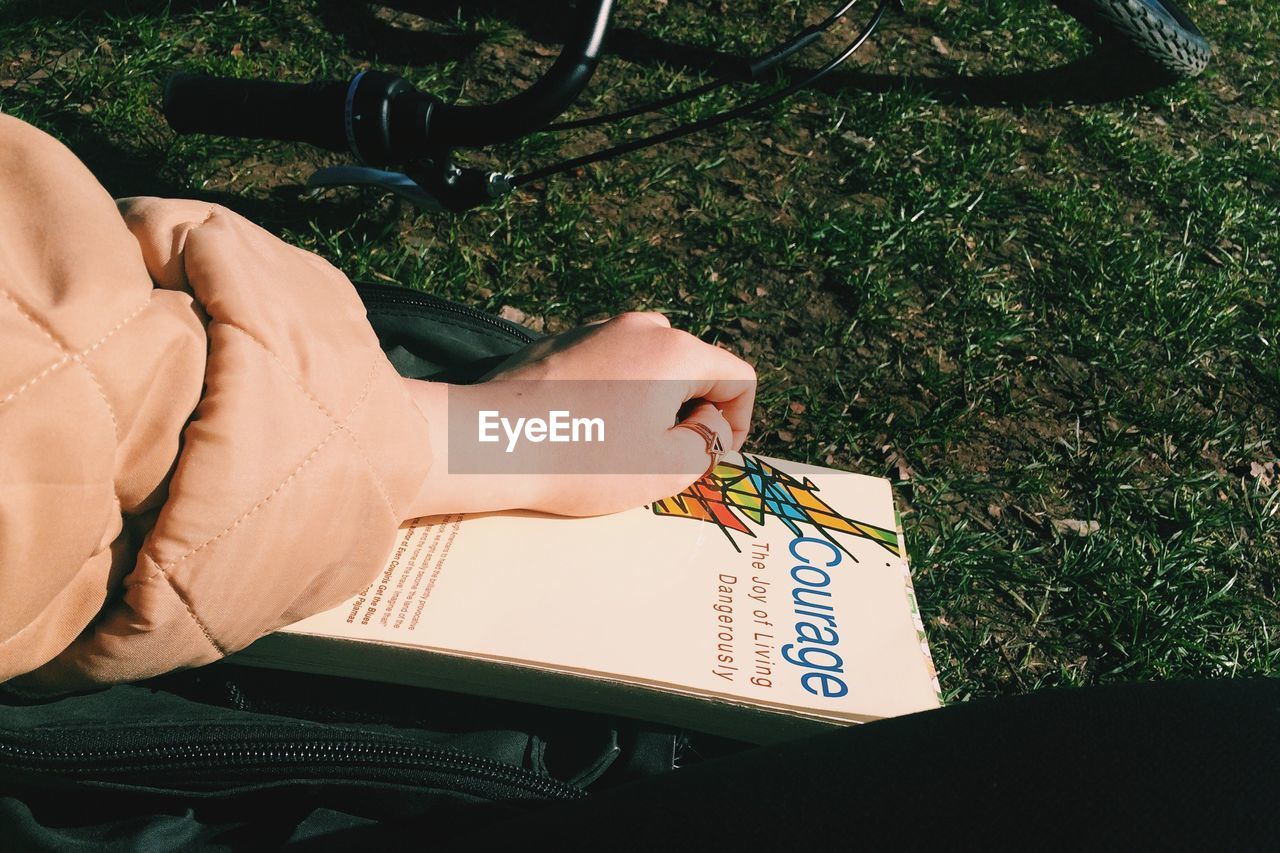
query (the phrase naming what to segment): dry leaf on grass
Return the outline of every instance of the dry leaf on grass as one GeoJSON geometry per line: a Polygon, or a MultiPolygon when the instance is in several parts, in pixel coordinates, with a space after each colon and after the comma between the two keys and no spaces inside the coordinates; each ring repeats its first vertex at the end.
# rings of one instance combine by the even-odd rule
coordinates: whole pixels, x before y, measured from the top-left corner
{"type": "Polygon", "coordinates": [[[886,463],[895,467],[898,480],[903,481],[909,481],[913,479],[914,471],[901,454],[889,445],[884,445],[881,450],[887,453],[886,463]]]}
{"type": "Polygon", "coordinates": [[[1064,519],[1055,519],[1051,521],[1055,530],[1060,533],[1073,533],[1079,536],[1088,536],[1100,530],[1100,525],[1098,521],[1094,520],[1064,519]]]}
{"type": "Polygon", "coordinates": [[[497,315],[503,319],[518,324],[523,324],[528,316],[523,311],[513,306],[507,305],[502,305],[497,315]]]}

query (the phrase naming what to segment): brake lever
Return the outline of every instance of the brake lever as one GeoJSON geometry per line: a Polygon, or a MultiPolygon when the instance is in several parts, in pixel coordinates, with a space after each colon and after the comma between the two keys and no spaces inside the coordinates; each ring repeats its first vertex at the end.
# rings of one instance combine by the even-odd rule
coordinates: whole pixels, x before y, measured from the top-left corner
{"type": "Polygon", "coordinates": [[[447,164],[444,168],[430,167],[415,171],[413,175],[361,166],[339,166],[320,169],[308,178],[306,186],[317,193],[324,188],[342,186],[366,186],[392,193],[423,209],[459,213],[490,202],[512,191],[511,175],[499,172],[490,172],[447,164]]]}
{"type": "Polygon", "coordinates": [[[317,196],[322,189],[343,186],[366,186],[392,193],[423,209],[442,212],[447,209],[437,196],[427,191],[411,177],[402,173],[359,166],[336,166],[321,169],[313,173],[307,180],[307,185],[317,196]]]}
{"type": "Polygon", "coordinates": [[[424,191],[434,196],[445,209],[455,213],[460,213],[491,202],[511,192],[515,188],[510,174],[467,167],[460,167],[452,163],[446,153],[444,157],[407,165],[406,171],[424,191]]]}

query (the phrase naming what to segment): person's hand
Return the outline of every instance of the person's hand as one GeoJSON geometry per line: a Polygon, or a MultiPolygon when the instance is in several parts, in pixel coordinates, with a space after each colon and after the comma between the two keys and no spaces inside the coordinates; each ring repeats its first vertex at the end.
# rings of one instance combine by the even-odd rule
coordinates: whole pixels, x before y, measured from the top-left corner
{"type": "Polygon", "coordinates": [[[631,312],[540,340],[522,349],[488,375],[485,380],[643,380],[661,384],[661,391],[652,411],[635,411],[635,406],[623,403],[631,415],[647,419],[670,435],[687,435],[690,431],[672,434],[670,429],[678,410],[692,400],[700,403],[680,421],[702,423],[717,432],[726,448],[740,450],[749,430],[756,385],[755,368],[727,351],[705,343],[687,332],[673,329],[665,316],[656,312],[631,312]],[[669,396],[678,391],[681,399],[675,400],[669,396]]]}
{"type": "MultiPolygon", "coordinates": [[[[477,385],[449,387],[411,381],[409,389],[433,427],[433,468],[413,512],[420,514],[522,508],[567,515],[594,515],[627,509],[680,492],[707,470],[710,460],[705,439],[693,430],[673,426],[678,423],[701,423],[719,435],[725,449],[740,450],[749,430],[756,385],[754,369],[742,360],[687,333],[672,329],[664,316],[654,313],[630,313],[538,341],[511,357],[477,385]],[[477,470],[461,458],[463,434],[443,427],[445,417],[454,417],[453,426],[471,422],[475,412],[494,411],[520,416],[556,410],[603,420],[608,440],[599,446],[580,445],[527,447],[538,454],[531,468],[516,457],[502,456],[502,446],[484,446],[486,474],[458,474],[459,469],[477,470]],[[504,473],[502,466],[508,459],[521,473],[504,473]]],[[[480,445],[466,446],[465,453],[475,454],[480,445]]]]}

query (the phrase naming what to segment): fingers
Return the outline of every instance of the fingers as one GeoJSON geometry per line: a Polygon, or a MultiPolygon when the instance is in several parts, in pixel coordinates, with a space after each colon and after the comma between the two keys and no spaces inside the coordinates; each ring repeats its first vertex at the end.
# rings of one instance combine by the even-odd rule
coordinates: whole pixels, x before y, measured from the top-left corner
{"type": "Polygon", "coordinates": [[[729,427],[731,434],[729,440],[725,442],[725,448],[736,451],[741,449],[749,433],[754,405],[756,382],[753,374],[750,380],[717,380],[709,390],[700,395],[704,399],[714,402],[729,427]]]}
{"type": "Polygon", "coordinates": [[[694,408],[681,422],[668,430],[668,437],[672,443],[674,453],[679,461],[678,471],[692,473],[692,477],[680,487],[682,489],[709,469],[713,461],[706,438],[697,430],[688,428],[688,425],[701,425],[711,430],[719,439],[720,446],[727,451],[734,439],[733,429],[721,410],[711,403],[702,403],[694,408]]]}
{"type": "Polygon", "coordinates": [[[740,450],[749,434],[757,381],[754,367],[728,351],[709,344],[686,332],[672,330],[672,347],[683,345],[685,353],[680,371],[692,381],[685,400],[699,399],[713,404],[728,426],[728,432],[722,439],[725,450],[740,450]]]}
{"type": "Polygon", "coordinates": [[[668,381],[680,386],[681,402],[698,401],[712,403],[729,425],[724,444],[727,450],[740,450],[749,433],[756,388],[756,376],[752,366],[726,350],[708,344],[686,332],[672,329],[666,316],[657,312],[628,312],[532,343],[496,368],[484,379],[507,378],[542,379],[668,381]]]}
{"type": "Polygon", "coordinates": [[[572,477],[565,489],[555,489],[531,508],[567,516],[589,516],[621,511],[679,494],[709,471],[714,460],[706,439],[699,430],[689,429],[690,425],[699,425],[711,431],[722,446],[732,437],[732,429],[720,411],[711,403],[702,403],[695,406],[679,424],[665,428],[665,433],[656,434],[643,428],[629,444],[638,458],[643,460],[644,471],[635,470],[621,478],[611,472],[597,471],[572,477]]]}
{"type": "Polygon", "coordinates": [[[697,353],[698,364],[693,374],[696,378],[689,398],[698,398],[714,404],[728,424],[732,433],[725,442],[726,449],[740,450],[749,433],[757,382],[755,371],[751,365],[726,350],[695,340],[701,346],[697,353]]]}
{"type": "Polygon", "coordinates": [[[639,312],[644,319],[659,326],[667,328],[671,328],[670,320],[667,316],[659,312],[639,312]]]}
{"type": "Polygon", "coordinates": [[[612,319],[616,321],[627,322],[644,322],[667,328],[670,328],[670,322],[666,315],[659,312],[627,312],[612,319]]]}
{"type": "Polygon", "coordinates": [[[607,317],[585,323],[584,326],[598,326],[606,324],[623,325],[630,324],[655,325],[670,328],[670,321],[665,315],[659,312],[651,312],[633,311],[607,317]]]}

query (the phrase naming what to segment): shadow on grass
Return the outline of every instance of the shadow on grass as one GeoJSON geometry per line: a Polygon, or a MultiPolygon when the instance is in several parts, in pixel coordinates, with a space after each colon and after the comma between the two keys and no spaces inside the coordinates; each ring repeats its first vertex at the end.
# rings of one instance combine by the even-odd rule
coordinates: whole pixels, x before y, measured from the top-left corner
{"type": "MultiPolygon", "coordinates": [[[[920,91],[948,105],[1009,106],[1101,103],[1131,97],[1169,84],[1172,80],[1127,50],[1100,45],[1093,53],[1065,65],[1008,74],[938,75],[874,73],[853,69],[835,71],[813,88],[820,91],[864,90],[869,92],[920,91]]],[[[337,0],[327,0],[320,5],[320,15],[330,29],[345,36],[352,51],[379,62],[432,64],[463,58],[484,38],[476,33],[444,34],[405,28],[375,15],[368,6],[337,0]]],[[[455,25],[459,20],[498,19],[517,27],[535,41],[561,44],[572,19],[568,0],[533,4],[511,0],[476,0],[472,2],[439,2],[435,0],[394,0],[380,6],[442,25],[455,25]]],[[[751,79],[747,69],[754,58],[658,38],[638,29],[616,28],[609,33],[606,54],[646,67],[662,67],[745,81],[751,79]]],[[[799,78],[810,72],[790,65],[785,74],[799,78]]]]}
{"type": "MultiPolygon", "coordinates": [[[[385,65],[430,65],[462,60],[476,49],[485,39],[483,32],[435,32],[419,27],[397,26],[391,21],[377,15],[368,3],[354,3],[349,0],[321,0],[316,7],[317,15],[327,29],[342,36],[352,53],[385,65]]],[[[404,12],[419,4],[389,3],[381,5],[393,11],[404,12]]],[[[453,20],[441,15],[432,15],[442,27],[452,24],[453,20]]],[[[529,26],[534,26],[536,16],[530,16],[529,26]]]]}
{"type": "MultiPolygon", "coordinates": [[[[473,51],[486,35],[466,30],[466,22],[490,18],[505,21],[541,43],[559,44],[573,21],[568,0],[534,4],[513,0],[447,0],[392,0],[379,4],[380,14],[370,4],[333,0],[319,0],[316,9],[321,25],[342,36],[352,53],[387,65],[458,60],[473,51]]],[[[1132,56],[1101,48],[1064,66],[1009,74],[939,75],[878,73],[851,68],[835,71],[815,87],[818,91],[921,92],[945,104],[981,106],[1009,106],[1062,103],[1099,103],[1134,96],[1168,81],[1136,64],[1132,56]]],[[[72,146],[113,195],[187,196],[220,203],[270,227],[315,218],[321,226],[343,228],[358,220],[359,202],[330,200],[320,204],[300,198],[300,186],[277,187],[267,199],[189,188],[164,179],[165,151],[161,148],[126,149],[111,141],[79,113],[68,111],[50,117],[62,139],[72,146]]],[[[682,70],[735,79],[748,79],[746,68],[753,58],[658,38],[640,30],[622,27],[611,31],[606,52],[619,59],[642,66],[682,70]]],[[[219,5],[213,0],[110,0],[88,6],[68,0],[19,0],[2,14],[44,18],[72,15],[83,21],[148,13],[180,15],[219,5]]],[[[810,72],[792,65],[785,73],[799,76],[810,72]]],[[[258,5],[268,0],[239,0],[244,5],[258,5]]]]}
{"type": "Polygon", "coordinates": [[[223,0],[99,0],[93,3],[86,3],[82,0],[12,0],[6,3],[0,3],[0,24],[29,22],[37,19],[61,23],[73,20],[87,22],[146,14],[165,14],[177,16],[192,12],[215,9],[225,4],[223,0]]]}
{"type": "MultiPolygon", "coordinates": [[[[574,1],[564,0],[530,3],[525,0],[393,0],[375,5],[344,0],[320,0],[315,10],[323,26],[344,38],[351,53],[385,65],[431,65],[460,60],[473,52],[486,36],[481,32],[459,32],[460,23],[496,18],[521,30],[530,38],[546,44],[561,44],[572,25],[574,1]]],[[[1095,104],[1122,99],[1153,90],[1173,81],[1130,52],[1101,45],[1091,54],[1062,66],[1004,74],[885,74],[850,68],[833,72],[813,88],[819,91],[918,92],[949,105],[996,106],[1051,105],[1057,103],[1095,104]]],[[[657,38],[641,30],[621,27],[610,31],[605,53],[637,65],[675,69],[737,80],[749,80],[748,67],[755,58],[657,38]]],[[[75,18],[86,21],[153,12],[175,16],[221,5],[217,0],[110,0],[90,5],[68,0],[19,0],[1,14],[0,18],[75,18]]],[[[807,69],[787,65],[784,74],[798,78],[810,73],[807,69]]],[[[916,30],[928,25],[910,16],[905,22],[916,30]]],[[[239,0],[243,5],[264,5],[270,0],[239,0]]]]}
{"type": "Polygon", "coordinates": [[[305,186],[287,184],[274,187],[266,198],[256,198],[231,192],[201,189],[163,177],[168,155],[163,147],[139,149],[120,145],[94,126],[88,116],[68,110],[45,116],[42,127],[69,147],[85,164],[112,197],[149,196],[196,199],[221,205],[276,233],[287,227],[310,221],[326,232],[346,231],[357,236],[375,236],[394,225],[400,208],[393,204],[376,216],[365,198],[327,198],[321,202],[304,198],[305,186]]]}
{"type": "MultiPolygon", "coordinates": [[[[877,92],[907,91],[924,93],[943,104],[962,106],[1016,106],[1105,103],[1148,92],[1174,82],[1166,75],[1141,63],[1129,52],[1100,45],[1094,52],[1064,65],[1009,74],[939,75],[873,73],[856,69],[836,70],[810,88],[827,93],[850,90],[877,92]]],[[[743,57],[660,40],[638,31],[620,30],[610,33],[609,52],[631,62],[651,66],[659,65],[744,80],[749,79],[745,70],[752,57],[743,57]]],[[[799,79],[811,72],[788,66],[786,76],[799,79]]]]}

